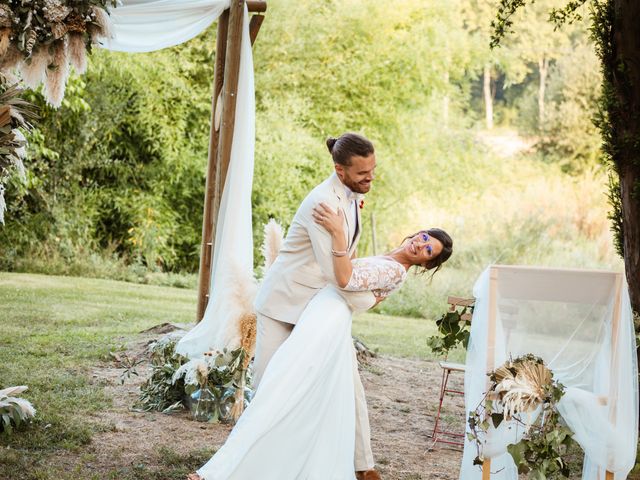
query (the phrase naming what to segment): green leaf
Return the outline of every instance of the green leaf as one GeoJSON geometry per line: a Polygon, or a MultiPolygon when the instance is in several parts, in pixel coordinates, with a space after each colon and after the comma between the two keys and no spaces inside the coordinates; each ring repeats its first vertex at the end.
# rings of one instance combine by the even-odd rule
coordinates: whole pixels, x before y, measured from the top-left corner
{"type": "Polygon", "coordinates": [[[492,413],[491,416],[492,421],[495,429],[496,428],[497,429],[504,419],[504,414],[502,413],[492,413]]]}

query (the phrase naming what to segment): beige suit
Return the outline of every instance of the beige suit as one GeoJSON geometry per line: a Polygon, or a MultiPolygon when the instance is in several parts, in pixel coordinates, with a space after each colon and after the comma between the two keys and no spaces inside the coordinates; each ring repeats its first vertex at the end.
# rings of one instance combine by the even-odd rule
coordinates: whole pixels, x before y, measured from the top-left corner
{"type": "MultiPolygon", "coordinates": [[[[313,220],[312,213],[314,207],[323,202],[336,211],[340,208],[344,214],[349,256],[355,252],[361,229],[360,210],[356,205],[356,223],[351,212],[353,200],[349,199],[344,186],[335,173],[313,189],[304,200],[295,215],[277,259],[269,269],[256,296],[255,307],[258,314],[258,329],[254,373],[254,381],[257,386],[271,357],[288,336],[310,300],[323,288],[329,284],[336,284],[333,267],[330,234],[313,220]]],[[[370,443],[370,430],[364,390],[358,372],[354,348],[353,359],[356,413],[355,471],[372,469],[374,464],[370,443]]],[[[375,305],[375,296],[370,292],[354,292],[340,291],[352,310],[365,310],[375,305]]]]}

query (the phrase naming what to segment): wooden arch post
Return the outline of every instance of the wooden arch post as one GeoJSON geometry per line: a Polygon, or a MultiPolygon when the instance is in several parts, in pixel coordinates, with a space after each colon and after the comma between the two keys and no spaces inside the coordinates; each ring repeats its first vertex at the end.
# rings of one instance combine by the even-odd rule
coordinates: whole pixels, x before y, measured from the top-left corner
{"type": "MultiPolygon", "coordinates": [[[[240,61],[245,2],[249,12],[262,13],[266,11],[266,1],[231,0],[229,9],[225,10],[218,19],[212,103],[211,128],[206,179],[198,286],[198,298],[196,319],[197,323],[202,319],[208,302],[216,224],[219,208],[230,160],[231,150],[233,140],[240,61]]],[[[252,45],[255,40],[264,17],[263,15],[253,15],[250,22],[250,35],[252,45]]]]}

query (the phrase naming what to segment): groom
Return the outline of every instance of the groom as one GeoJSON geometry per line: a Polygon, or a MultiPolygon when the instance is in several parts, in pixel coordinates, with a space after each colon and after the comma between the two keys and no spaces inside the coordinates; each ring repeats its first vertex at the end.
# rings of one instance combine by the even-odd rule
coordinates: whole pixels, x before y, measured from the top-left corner
{"type": "MultiPolygon", "coordinates": [[[[335,284],[330,234],[313,221],[312,209],[323,201],[336,211],[342,209],[345,220],[345,229],[348,233],[348,255],[354,257],[362,228],[360,214],[364,195],[370,190],[376,164],[373,144],[368,139],[355,133],[346,133],[335,139],[329,138],[326,143],[333,158],[335,173],[311,191],[302,203],[294,217],[276,261],[269,267],[255,301],[257,316],[257,336],[254,366],[254,385],[257,387],[269,361],[275,352],[288,337],[310,300],[323,288],[329,284],[335,284]]],[[[357,358],[353,349],[353,368],[356,409],[355,471],[357,480],[380,480],[380,475],[373,469],[374,464],[370,441],[370,430],[364,389],[358,373],[357,358]]],[[[340,291],[346,302],[354,309],[365,310],[375,305],[378,299],[370,292],[354,292],[340,291]]]]}

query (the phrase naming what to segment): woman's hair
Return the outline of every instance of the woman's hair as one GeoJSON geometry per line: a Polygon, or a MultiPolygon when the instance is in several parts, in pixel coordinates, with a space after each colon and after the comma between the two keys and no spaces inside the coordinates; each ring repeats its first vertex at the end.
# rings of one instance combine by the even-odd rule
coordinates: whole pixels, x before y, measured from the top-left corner
{"type": "Polygon", "coordinates": [[[356,156],[366,157],[374,153],[374,146],[367,138],[355,133],[345,133],[336,139],[331,137],[326,140],[326,144],[332,156],[334,163],[346,166],[351,166],[351,157],[356,156]]]}
{"type": "Polygon", "coordinates": [[[429,270],[435,269],[431,275],[431,278],[439,271],[442,266],[450,257],[452,253],[453,241],[449,234],[443,230],[438,228],[433,228],[426,230],[422,230],[404,238],[402,243],[420,233],[425,232],[430,236],[440,241],[443,247],[440,254],[421,265],[423,273],[429,270]]]}

